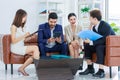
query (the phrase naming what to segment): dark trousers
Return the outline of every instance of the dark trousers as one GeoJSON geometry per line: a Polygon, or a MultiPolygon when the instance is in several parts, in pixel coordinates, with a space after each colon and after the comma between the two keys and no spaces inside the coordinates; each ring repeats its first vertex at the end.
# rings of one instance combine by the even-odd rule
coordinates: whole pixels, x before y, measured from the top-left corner
{"type": "Polygon", "coordinates": [[[95,53],[96,53],[97,59],[96,63],[100,64],[104,64],[105,50],[105,45],[102,45],[92,46],[88,44],[84,44],[85,58],[88,59],[92,60],[92,54],[95,53]]]}
{"type": "Polygon", "coordinates": [[[39,44],[39,48],[41,56],[46,56],[46,53],[49,52],[60,52],[60,54],[68,55],[67,54],[67,44],[63,42],[64,43],[59,44],[57,43],[54,47],[50,48],[46,47],[45,44],[41,43],[39,44]]]}

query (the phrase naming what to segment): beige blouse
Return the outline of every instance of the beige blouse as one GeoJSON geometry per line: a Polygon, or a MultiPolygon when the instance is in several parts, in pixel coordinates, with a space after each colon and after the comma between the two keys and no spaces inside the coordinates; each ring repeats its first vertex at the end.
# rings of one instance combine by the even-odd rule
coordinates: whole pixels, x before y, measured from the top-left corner
{"type": "Polygon", "coordinates": [[[82,42],[82,38],[81,40],[77,35],[79,31],[80,32],[82,29],[82,27],[78,25],[77,24],[74,34],[70,25],[66,25],[68,26],[65,26],[64,31],[65,31],[65,35],[68,43],[69,43],[74,40],[78,40],[81,46],[83,44],[82,42]]]}

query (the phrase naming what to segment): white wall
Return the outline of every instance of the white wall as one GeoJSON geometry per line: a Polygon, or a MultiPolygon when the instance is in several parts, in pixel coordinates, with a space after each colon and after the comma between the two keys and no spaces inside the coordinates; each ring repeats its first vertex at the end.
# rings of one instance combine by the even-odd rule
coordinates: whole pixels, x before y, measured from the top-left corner
{"type": "Polygon", "coordinates": [[[71,13],[75,13],[77,16],[78,12],[78,8],[77,3],[78,5],[78,0],[64,0],[65,4],[64,8],[65,6],[65,21],[66,21],[64,25],[65,25],[69,24],[68,19],[68,14],[71,13]]]}
{"type": "Polygon", "coordinates": [[[27,30],[31,32],[36,30],[37,29],[36,25],[37,27],[36,22],[36,13],[37,15],[36,10],[36,0],[28,0],[30,1],[26,0],[0,0],[0,11],[1,9],[0,14],[0,34],[3,34],[10,33],[10,28],[14,18],[16,11],[21,8],[22,9],[23,9],[28,13],[27,24],[26,22],[27,30]]]}
{"type": "MultiPolygon", "coordinates": [[[[14,18],[16,11],[21,8],[22,9],[24,9],[28,14],[26,26],[27,26],[27,30],[32,33],[33,32],[37,30],[38,28],[37,18],[40,18],[38,17],[39,7],[38,9],[39,2],[38,4],[39,0],[0,0],[0,11],[1,9],[0,14],[0,34],[9,34],[10,32],[10,28],[14,18]]],[[[65,18],[64,22],[65,20],[64,24],[65,23],[64,25],[67,25],[68,23],[67,17],[70,12],[74,12],[77,13],[77,9],[76,2],[79,0],[64,0],[65,6],[64,5],[65,9],[65,16],[64,20],[65,18]]]]}

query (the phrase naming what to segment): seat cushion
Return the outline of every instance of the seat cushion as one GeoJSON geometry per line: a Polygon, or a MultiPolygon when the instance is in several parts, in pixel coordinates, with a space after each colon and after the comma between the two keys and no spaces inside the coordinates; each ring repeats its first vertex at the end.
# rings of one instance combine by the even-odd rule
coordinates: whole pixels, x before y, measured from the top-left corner
{"type": "Polygon", "coordinates": [[[10,59],[11,63],[12,64],[23,64],[25,61],[25,57],[23,55],[19,55],[14,53],[11,53],[11,59],[10,57],[11,61],[10,59]]]}

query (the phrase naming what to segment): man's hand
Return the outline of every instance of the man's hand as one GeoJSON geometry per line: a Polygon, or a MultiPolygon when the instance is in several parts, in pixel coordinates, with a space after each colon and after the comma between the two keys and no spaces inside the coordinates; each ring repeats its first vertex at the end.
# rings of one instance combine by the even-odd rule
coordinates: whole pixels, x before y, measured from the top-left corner
{"type": "Polygon", "coordinates": [[[61,43],[62,39],[61,41],[61,37],[56,37],[55,40],[56,42],[61,43]]]}
{"type": "Polygon", "coordinates": [[[49,38],[48,41],[48,43],[55,42],[55,39],[53,38],[49,38]]]}
{"type": "Polygon", "coordinates": [[[91,30],[93,28],[93,24],[91,22],[88,28],[91,30]]]}
{"type": "Polygon", "coordinates": [[[89,39],[85,39],[84,42],[86,43],[90,43],[90,40],[89,39]]]}

